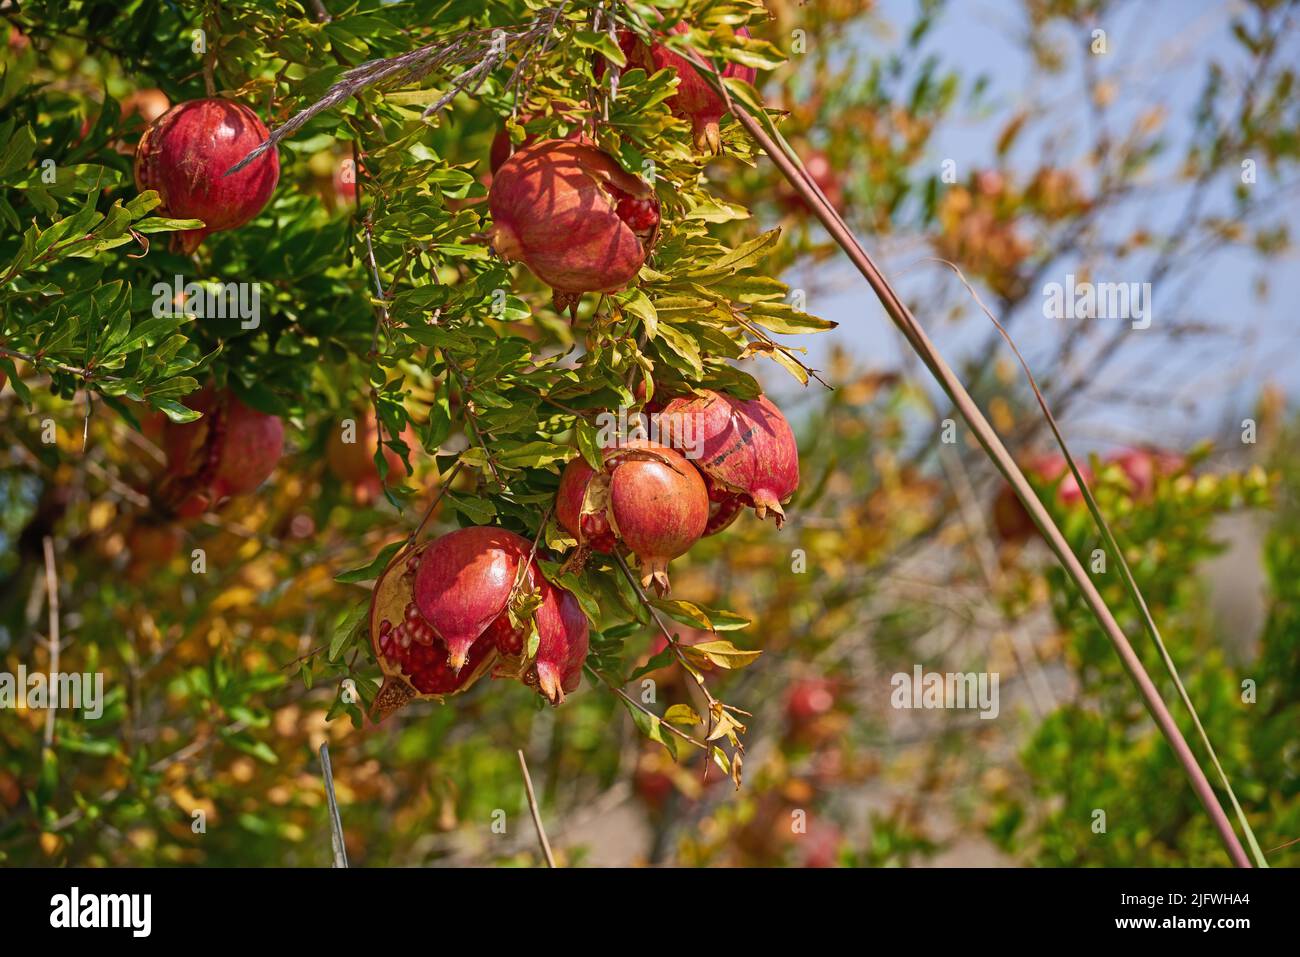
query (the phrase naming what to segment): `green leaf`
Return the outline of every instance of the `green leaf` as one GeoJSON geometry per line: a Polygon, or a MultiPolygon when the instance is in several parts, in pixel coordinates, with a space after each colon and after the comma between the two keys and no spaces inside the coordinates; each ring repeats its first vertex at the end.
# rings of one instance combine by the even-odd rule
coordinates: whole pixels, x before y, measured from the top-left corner
{"type": "Polygon", "coordinates": [[[595,426],[585,419],[579,419],[576,424],[575,435],[578,449],[586,463],[594,470],[598,472],[603,469],[603,457],[599,442],[599,434],[595,426]]]}
{"type": "Polygon", "coordinates": [[[626,57],[619,45],[609,34],[601,32],[583,31],[578,31],[570,35],[571,39],[580,48],[593,50],[603,56],[612,63],[621,68],[627,65],[626,57]]]}
{"type": "Polygon", "coordinates": [[[327,659],[331,661],[337,660],[340,653],[350,642],[353,637],[369,619],[370,601],[365,601],[354,607],[339,623],[332,636],[327,659]]]}
{"type": "Polygon", "coordinates": [[[392,558],[405,544],[405,539],[385,546],[372,561],[365,565],[341,573],[335,576],[334,581],[342,583],[355,583],[373,580],[380,575],[390,562],[392,558]]]}
{"type": "Polygon", "coordinates": [[[677,760],[677,750],[676,743],[671,733],[665,730],[661,719],[656,715],[647,712],[629,702],[625,699],[620,698],[628,709],[640,733],[646,737],[663,745],[673,758],[677,760]]]}

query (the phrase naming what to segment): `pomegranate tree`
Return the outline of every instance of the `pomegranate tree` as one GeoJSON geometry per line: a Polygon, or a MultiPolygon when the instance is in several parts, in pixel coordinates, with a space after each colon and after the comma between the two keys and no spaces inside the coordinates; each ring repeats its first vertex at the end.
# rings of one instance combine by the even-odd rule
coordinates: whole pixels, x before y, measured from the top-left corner
{"type": "Polygon", "coordinates": [[[507,261],[522,261],[537,277],[552,287],[556,309],[575,312],[582,293],[615,291],[628,285],[637,275],[657,237],[660,220],[658,201],[647,184],[621,168],[611,156],[591,146],[567,140],[551,139],[537,142],[514,153],[495,173],[488,196],[493,222],[490,241],[497,254],[507,261]]]}
{"type": "Polygon", "coordinates": [[[268,137],[268,130],[253,111],[240,103],[216,97],[189,101],[169,109],[144,132],[136,150],[134,167],[137,189],[155,189],[161,197],[163,214],[174,218],[203,220],[204,227],[175,233],[174,241],[179,251],[192,254],[209,234],[239,227],[254,218],[266,206],[279,178],[279,158],[272,149],[235,174],[225,173],[268,137]]]}
{"type": "Polygon", "coordinates": [[[785,520],[783,505],[791,499],[799,484],[798,448],[792,431],[785,417],[765,395],[751,400],[742,400],[706,389],[700,396],[671,400],[658,416],[660,432],[674,448],[686,451],[707,478],[710,509],[707,535],[726,528],[744,507],[753,507],[761,519],[771,513],[779,528],[785,520]]]}
{"type": "Polygon", "coordinates": [[[163,508],[180,517],[191,518],[220,505],[230,498],[252,492],[271,474],[283,453],[283,424],[278,417],[249,408],[228,389],[218,390],[210,386],[184,400],[188,407],[203,414],[202,418],[182,425],[168,421],[164,426],[162,439],[167,465],[157,490],[157,497],[163,508]]]}
{"type": "MultiPolygon", "coordinates": [[[[620,46],[628,62],[628,67],[638,67],[651,74],[664,69],[675,71],[678,81],[677,91],[667,102],[674,113],[690,121],[697,150],[715,155],[721,152],[720,120],[729,112],[726,103],[722,97],[688,60],[659,43],[648,45],[630,31],[623,31],[620,37],[620,46]]],[[[751,85],[758,74],[755,69],[728,62],[721,72],[721,76],[739,79],[751,85]]],[[[671,31],[679,34],[688,32],[686,23],[677,23],[671,31]]],[[[742,26],[735,31],[737,36],[748,37],[749,31],[742,26]]]]}
{"type": "Polygon", "coordinates": [[[620,543],[634,553],[640,560],[643,586],[652,586],[662,595],[669,591],[668,562],[686,552],[703,535],[709,517],[709,501],[703,478],[691,463],[667,446],[639,439],[604,453],[604,470],[596,472],[582,459],[571,460],[562,476],[556,503],[556,516],[561,525],[578,539],[580,548],[609,553],[620,543]]]}

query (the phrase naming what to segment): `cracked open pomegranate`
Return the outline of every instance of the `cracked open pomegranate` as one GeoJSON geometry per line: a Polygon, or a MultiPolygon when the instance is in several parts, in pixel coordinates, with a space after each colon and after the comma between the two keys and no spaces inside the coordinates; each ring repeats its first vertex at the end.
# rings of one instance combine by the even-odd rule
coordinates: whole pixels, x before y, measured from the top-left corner
{"type": "Polygon", "coordinates": [[[386,679],[371,710],[376,721],[416,698],[440,699],[469,690],[489,670],[499,677],[518,678],[540,690],[554,704],[577,687],[588,644],[588,624],[573,595],[546,581],[534,564],[527,564],[532,544],[513,532],[490,526],[472,526],[454,531],[395,557],[377,583],[372,596],[370,617],[372,646],[386,679]],[[512,621],[511,600],[540,590],[541,600],[532,613],[540,637],[534,658],[528,658],[526,643],[531,630],[526,620],[512,621]]]}
{"type": "Polygon", "coordinates": [[[706,477],[711,508],[706,534],[712,534],[728,526],[745,506],[753,507],[761,519],[771,512],[779,528],[785,517],[783,506],[797,490],[799,482],[798,448],[792,431],[785,417],[765,395],[746,401],[706,389],[700,396],[672,400],[657,417],[661,435],[669,445],[687,454],[706,477]]]}
{"type": "Polygon", "coordinates": [[[520,261],[554,290],[555,308],[575,312],[582,293],[615,291],[628,285],[637,275],[657,237],[660,221],[658,201],[648,184],[623,170],[610,155],[583,143],[551,138],[522,148],[504,162],[493,177],[488,199],[494,223],[490,234],[493,249],[506,261],[520,261]]]}
{"type": "MultiPolygon", "coordinates": [[[[629,30],[620,34],[620,46],[628,62],[628,68],[638,67],[651,74],[663,69],[674,70],[678,79],[677,92],[667,101],[673,113],[691,121],[696,149],[715,155],[721,152],[720,121],[728,112],[725,101],[686,59],[658,43],[649,46],[629,30]]],[[[723,78],[732,77],[753,85],[757,75],[756,69],[728,62],[721,72],[723,78]]],[[[686,23],[677,23],[671,31],[678,34],[689,32],[686,23]]],[[[735,31],[737,36],[747,37],[751,34],[742,26],[735,31]]]]}
{"type": "Polygon", "coordinates": [[[174,218],[203,220],[205,227],[174,233],[173,246],[187,255],[195,251],[207,235],[236,228],[253,219],[269,201],[279,178],[279,160],[272,148],[237,173],[224,174],[270,135],[257,115],[243,104],[220,98],[206,98],[179,104],[162,115],[143,133],[136,151],[134,169],[137,189],[155,189],[162,199],[161,214],[174,218]]]}
{"type": "Polygon", "coordinates": [[[646,440],[632,440],[622,447],[604,452],[604,471],[596,472],[580,457],[566,465],[556,499],[556,516],[561,525],[578,539],[580,548],[610,553],[621,543],[640,559],[643,586],[652,586],[662,595],[669,591],[668,563],[686,552],[704,533],[709,517],[709,501],[704,481],[697,469],[671,448],[646,440]]]}
{"type": "Polygon", "coordinates": [[[202,418],[183,424],[166,422],[162,437],[167,466],[157,488],[157,498],[163,508],[180,517],[191,518],[220,505],[230,498],[252,492],[271,474],[283,453],[283,424],[278,417],[249,408],[228,389],[219,391],[210,386],[185,399],[187,407],[202,413],[202,418]]]}

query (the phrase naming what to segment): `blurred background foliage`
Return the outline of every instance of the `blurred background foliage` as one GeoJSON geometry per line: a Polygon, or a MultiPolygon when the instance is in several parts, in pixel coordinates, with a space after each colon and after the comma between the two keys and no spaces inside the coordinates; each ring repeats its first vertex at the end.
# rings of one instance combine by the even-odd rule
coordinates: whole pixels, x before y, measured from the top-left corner
{"type": "MultiPolygon", "coordinates": [[[[466,314],[508,274],[464,237],[478,226],[489,145],[510,105],[500,76],[429,125],[412,120],[445,86],[370,92],[314,119],[281,146],[281,182],[266,212],[187,259],[164,249],[169,224],[138,204],[130,170],[140,90],[162,89],[172,104],[204,95],[204,72],[275,125],[320,96],[348,65],[403,52],[463,27],[525,23],[532,3],[0,2],[2,229],[0,430],[0,659],[6,672],[49,667],[43,540],[56,544],[63,671],[102,671],[107,698],[101,720],[61,711],[49,739],[44,710],[0,711],[0,864],[326,865],[331,847],[317,749],[329,742],[349,855],[354,865],[539,864],[514,749],[526,751],[551,839],[563,863],[793,866],[957,864],[1151,865],[1224,863],[1219,842],[1103,635],[1037,541],[998,535],[993,506],[1000,485],[962,430],[945,435],[946,408],[913,362],[892,360],[841,329],[803,358],[833,389],[752,368],[797,427],[803,484],[783,531],[747,518],[673,565],[674,597],[740,614],[752,625],[727,637],[763,654],[747,669],[706,671],[711,691],[748,713],[744,786],[645,737],[618,699],[589,680],[557,710],[515,683],[488,681],[443,705],[418,703],[376,728],[340,699],[341,680],[371,681],[378,671],[350,629],[365,586],[335,581],[411,531],[472,437],[451,355],[499,371],[536,353],[597,355],[609,380],[510,380],[494,436],[546,421],[545,399],[616,405],[641,354],[609,313],[568,322],[526,278],[504,318],[477,321],[472,342],[420,342],[395,333],[378,352],[366,238],[393,287],[435,292],[446,315],[466,314]],[[162,462],[148,404],[164,410],[214,372],[289,424],[290,451],[260,492],[184,528],[180,554],[151,551],[149,487],[162,462]],[[136,341],[108,359],[140,388],[123,394],[78,363],[93,332],[149,310],[153,282],[200,268],[206,278],[262,281],[270,318],[247,335],[189,324],[165,350],[136,341]],[[338,480],[325,459],[330,430],[373,403],[391,435],[413,424],[412,478],[378,496],[338,480]],[[1000,716],[891,708],[890,675],[926,669],[1000,674],[1000,716]],[[82,210],[107,214],[76,226],[92,240],[21,265],[23,235],[82,210]],[[42,157],[57,161],[53,187],[38,177],[42,157]],[[204,549],[207,570],[192,574],[191,549],[204,549]]],[[[962,344],[964,378],[1025,461],[1046,445],[1032,396],[964,286],[926,257],[950,260],[1017,336],[1064,270],[1157,283],[1163,301],[1181,304],[1177,282],[1243,250],[1266,279],[1293,264],[1286,207],[1243,188],[1216,202],[1210,186],[1235,177],[1245,154],[1286,182],[1297,162],[1294,3],[1244,3],[1189,54],[1203,85],[1185,124],[1126,101],[1122,75],[1083,55],[1082,87],[1048,107],[997,98],[987,77],[929,41],[953,12],[946,3],[745,3],[751,32],[789,59],[759,79],[786,136],[871,249],[918,280],[907,295],[938,339],[962,344]],[[1168,224],[1133,214],[1164,161],[1187,203],[1168,224]],[[945,132],[971,124],[990,127],[994,149],[943,165],[945,132]]],[[[1217,417],[1195,443],[1174,437],[1149,408],[1180,414],[1178,389],[1153,375],[1119,396],[1099,376],[1137,337],[1082,322],[1033,350],[1031,361],[1077,450],[1095,451],[1096,490],[1271,864],[1294,864],[1300,835],[1300,432],[1283,393],[1258,381],[1219,383],[1217,417]],[[1146,488],[1109,461],[1114,448],[1142,443],[1182,455],[1146,488]]],[[[844,288],[831,243],[766,160],[752,158],[733,124],[723,130],[731,154],[703,168],[688,161],[686,130],[660,107],[616,112],[601,136],[627,164],[654,155],[677,213],[713,199],[754,213],[708,217],[709,235],[732,247],[780,225],[760,271],[786,279],[820,315],[885,325],[860,286],[846,315],[824,307],[844,288]]],[[[1042,82],[1073,68],[1098,28],[1132,12],[1132,2],[1007,2],[1007,29],[1042,82]]],[[[545,454],[517,460],[512,497],[488,486],[486,462],[459,476],[433,516],[437,531],[494,514],[533,534],[556,477],[545,454]]],[[[608,614],[596,649],[625,677],[663,650],[644,614],[601,590],[599,566],[585,580],[608,614]]],[[[569,48],[535,82],[550,133],[581,115],[590,54],[569,48]]],[[[1170,365],[1210,341],[1220,375],[1233,375],[1232,350],[1188,308],[1157,334],[1170,365]]],[[[670,664],[631,680],[626,690],[661,716],[674,704],[704,705],[691,680],[670,664]]],[[[1085,514],[1040,476],[1043,491],[1081,557],[1101,545],[1085,514]]],[[[1095,576],[1153,675],[1161,670],[1112,568],[1095,576]]],[[[652,343],[644,353],[672,378],[682,363],[652,343]]],[[[435,304],[419,294],[392,308],[417,314],[435,304]]],[[[572,441],[562,421],[545,433],[556,448],[572,441]]],[[[742,382],[720,361],[704,381],[742,382]]],[[[622,91],[625,105],[650,92],[633,79],[622,91]]]]}

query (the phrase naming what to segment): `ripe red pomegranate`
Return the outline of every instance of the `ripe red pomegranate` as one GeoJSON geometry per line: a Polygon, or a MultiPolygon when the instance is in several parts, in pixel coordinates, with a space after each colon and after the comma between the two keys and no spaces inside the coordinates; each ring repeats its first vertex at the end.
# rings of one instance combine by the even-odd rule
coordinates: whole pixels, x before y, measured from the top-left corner
{"type": "Polygon", "coordinates": [[[784,522],[783,503],[789,501],[799,484],[798,450],[792,430],[781,412],[764,395],[752,400],[742,400],[705,389],[701,396],[675,399],[658,416],[660,432],[672,447],[688,454],[708,479],[711,513],[706,534],[712,534],[728,526],[744,506],[752,506],[761,519],[771,512],[779,528],[784,522]]]}
{"type": "MultiPolygon", "coordinates": [[[[514,145],[504,124],[494,137],[490,147],[489,158],[490,173],[494,176],[505,162],[519,149],[526,148],[537,141],[538,134],[527,133],[517,149],[514,145]]],[[[580,127],[576,127],[562,139],[588,145],[594,146],[580,127]]],[[[538,118],[538,114],[519,119],[521,125],[538,118]]]]}
{"type": "Polygon", "coordinates": [[[526,563],[532,544],[517,534],[492,526],[471,526],[444,535],[422,554],[414,582],[414,601],[420,615],[445,645],[448,663],[458,673],[470,658],[471,647],[490,630],[489,640],[494,646],[511,642],[515,630],[509,620],[507,604],[515,585],[521,561],[526,563]]]}
{"type": "Polygon", "coordinates": [[[638,556],[641,564],[643,587],[653,585],[661,595],[669,591],[668,562],[684,553],[701,537],[708,522],[709,502],[703,478],[695,468],[671,448],[645,440],[632,440],[622,447],[604,452],[604,471],[597,473],[579,458],[566,465],[556,502],[556,516],[561,525],[578,539],[581,547],[609,553],[620,542],[638,556]]]}
{"type": "MultiPolygon", "coordinates": [[[[1057,500],[1064,508],[1073,508],[1083,504],[1083,494],[1063,455],[1050,453],[1033,457],[1024,469],[1027,475],[1045,485],[1060,480],[1057,486],[1057,500]]],[[[1004,484],[994,501],[993,512],[993,523],[999,538],[1006,542],[1022,542],[1029,539],[1036,530],[1033,521],[1009,485],[1004,484]]],[[[1085,480],[1090,483],[1094,480],[1091,471],[1085,463],[1079,462],[1079,469],[1085,480]]]]}
{"type": "MultiPolygon", "coordinates": [[[[367,409],[364,415],[354,419],[355,427],[351,442],[344,441],[344,432],[341,423],[332,427],[326,446],[326,462],[332,474],[342,482],[352,484],[358,502],[363,504],[372,501],[381,494],[382,485],[373,456],[380,441],[377,420],[373,409],[367,409]]],[[[389,469],[385,482],[390,486],[400,484],[409,472],[401,457],[387,445],[383,445],[383,453],[389,469]]],[[[414,451],[421,446],[409,423],[401,435],[402,441],[414,451]]]]}
{"type": "Polygon", "coordinates": [[[175,233],[174,243],[185,254],[193,253],[208,234],[239,227],[255,217],[266,205],[279,179],[279,160],[271,149],[239,172],[226,177],[227,170],[268,137],[268,130],[252,110],[238,102],[217,98],[207,98],[179,104],[162,115],[143,133],[135,157],[136,188],[157,190],[162,200],[161,212],[168,217],[202,219],[204,228],[175,233]]]}
{"type": "Polygon", "coordinates": [[[188,407],[202,413],[202,418],[186,424],[166,422],[163,433],[163,447],[168,465],[158,488],[158,497],[162,505],[180,517],[194,517],[232,497],[252,492],[272,473],[283,452],[283,424],[279,418],[247,407],[228,389],[219,392],[209,386],[184,400],[188,407]]]}
{"type": "Polygon", "coordinates": [[[575,316],[578,301],[584,292],[607,292],[623,288],[635,278],[656,239],[660,221],[658,201],[647,184],[622,169],[611,157],[590,145],[554,139],[537,142],[514,153],[494,175],[488,196],[493,222],[491,241],[494,249],[505,261],[522,260],[536,276],[553,288],[556,310],[569,309],[575,316]]]}
{"type": "MultiPolygon", "coordinates": [[[[461,667],[453,668],[449,660],[448,647],[440,635],[422,615],[415,600],[417,576],[425,556],[444,540],[440,539],[397,554],[377,582],[371,597],[370,630],[372,647],[385,679],[372,706],[371,717],[377,722],[415,698],[442,700],[443,696],[465,692],[489,670],[497,654],[496,643],[490,639],[472,643],[461,667]]],[[[472,595],[474,585],[467,580],[457,588],[460,595],[472,595]]]]}
{"type": "Polygon", "coordinates": [[[1107,460],[1108,464],[1117,464],[1128,480],[1134,498],[1140,500],[1150,498],[1154,492],[1157,480],[1176,473],[1185,466],[1186,461],[1183,456],[1152,448],[1129,448],[1116,453],[1107,460]]]}
{"type": "MultiPolygon", "coordinates": [[[[720,120],[728,111],[725,101],[686,59],[658,43],[648,46],[629,30],[620,34],[620,46],[628,62],[628,68],[638,67],[651,74],[663,69],[674,70],[678,79],[677,91],[668,102],[673,113],[689,120],[692,125],[695,145],[698,150],[715,155],[721,152],[720,120]]],[[[756,69],[729,62],[720,73],[724,77],[733,77],[753,85],[757,75],[756,69]]],[[[675,34],[688,32],[687,24],[679,23],[671,29],[675,34]]],[[[734,33],[745,38],[750,35],[746,28],[740,27],[734,33]]]]}
{"type": "Polygon", "coordinates": [[[786,716],[791,725],[798,727],[815,720],[833,710],[836,703],[837,682],[824,678],[804,678],[794,683],[789,692],[786,701],[786,716]]]}
{"type": "Polygon", "coordinates": [[[561,704],[566,694],[575,691],[579,685],[589,646],[589,627],[587,619],[576,598],[569,592],[543,581],[542,585],[543,601],[535,616],[539,639],[536,656],[524,679],[527,684],[534,686],[553,704],[561,704]]]}

